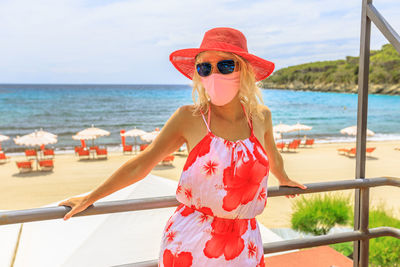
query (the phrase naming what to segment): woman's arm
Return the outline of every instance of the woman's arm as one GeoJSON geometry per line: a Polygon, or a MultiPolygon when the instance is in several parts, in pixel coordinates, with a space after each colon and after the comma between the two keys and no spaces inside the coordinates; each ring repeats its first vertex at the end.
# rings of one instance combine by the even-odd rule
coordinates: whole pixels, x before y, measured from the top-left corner
{"type": "MultiPolygon", "coordinates": [[[[274,176],[278,179],[280,186],[285,186],[298,187],[304,189],[308,188],[307,187],[290,179],[286,173],[284,169],[284,164],[283,159],[276,146],[273,133],[272,117],[271,112],[266,106],[264,114],[265,116],[265,121],[264,125],[266,126],[264,137],[265,146],[270,165],[270,169],[274,176]]],[[[294,197],[296,195],[290,195],[288,196],[294,197]]]]}
{"type": "Polygon", "coordinates": [[[278,150],[277,150],[273,134],[272,116],[270,111],[266,106],[266,111],[264,112],[265,118],[265,127],[266,127],[264,136],[266,152],[267,152],[271,171],[278,180],[280,182],[284,182],[289,178],[284,169],[284,165],[282,157],[278,150]]]}
{"type": "Polygon", "coordinates": [[[185,117],[182,113],[184,112],[183,107],[179,107],[168,120],[155,139],[146,149],[133,158],[129,160],[114,172],[110,177],[91,192],[88,196],[88,201],[90,204],[125,187],[137,182],[146,177],[155,166],[164,158],[177,150],[185,142],[185,138],[183,136],[183,125],[186,123],[183,121],[185,117]]]}

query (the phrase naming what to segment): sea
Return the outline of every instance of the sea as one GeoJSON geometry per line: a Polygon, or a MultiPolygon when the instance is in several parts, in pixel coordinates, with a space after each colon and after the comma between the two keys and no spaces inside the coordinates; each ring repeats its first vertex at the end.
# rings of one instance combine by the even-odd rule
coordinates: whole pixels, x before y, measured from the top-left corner
{"type": "MultiPolygon", "coordinates": [[[[71,136],[88,127],[94,126],[112,132],[109,136],[101,137],[93,141],[96,145],[105,146],[111,150],[119,150],[121,145],[120,129],[129,130],[135,128],[150,132],[157,127],[161,129],[165,123],[178,107],[182,105],[192,104],[192,87],[188,85],[141,85],[137,84],[129,85],[103,84],[0,84],[0,134],[10,136],[9,140],[4,141],[0,144],[5,152],[21,152],[26,148],[15,144],[13,138],[27,134],[41,129],[58,135],[58,142],[47,146],[59,151],[72,151],[75,146],[80,145],[80,141],[73,140],[71,136]]],[[[316,143],[344,142],[356,141],[356,137],[341,134],[340,129],[357,124],[357,115],[358,95],[353,93],[321,92],[287,90],[277,89],[261,89],[264,103],[271,110],[273,126],[280,123],[289,124],[294,124],[298,122],[313,127],[308,131],[293,132],[283,134],[282,141],[288,141],[295,137],[301,137],[314,138],[316,143]]],[[[400,95],[389,95],[369,94],[368,99],[368,109],[367,128],[373,131],[376,135],[367,137],[367,141],[386,140],[400,140],[400,95]]],[[[135,140],[127,137],[127,144],[133,144],[135,140]]],[[[144,143],[141,139],[136,139],[137,144],[144,143]]]]}

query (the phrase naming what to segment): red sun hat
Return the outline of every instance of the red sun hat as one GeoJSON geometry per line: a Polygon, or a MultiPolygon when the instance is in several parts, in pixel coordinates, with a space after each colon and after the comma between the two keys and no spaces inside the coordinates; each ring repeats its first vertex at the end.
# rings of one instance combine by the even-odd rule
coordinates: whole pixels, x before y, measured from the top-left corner
{"type": "Polygon", "coordinates": [[[273,72],[275,65],[273,62],[266,60],[249,53],[247,47],[247,41],[243,33],[236,29],[224,27],[219,27],[208,30],[204,36],[200,48],[190,48],[177,50],[171,53],[169,58],[170,60],[177,70],[190,79],[192,79],[195,69],[195,56],[201,52],[211,50],[216,51],[229,52],[237,54],[247,60],[254,70],[256,82],[262,80],[268,77],[273,72]]]}

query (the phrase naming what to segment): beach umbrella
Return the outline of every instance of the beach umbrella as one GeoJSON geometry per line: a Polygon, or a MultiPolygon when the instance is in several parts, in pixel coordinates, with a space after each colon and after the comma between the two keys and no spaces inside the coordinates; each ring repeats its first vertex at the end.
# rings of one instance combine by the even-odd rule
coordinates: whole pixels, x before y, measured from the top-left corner
{"type": "Polygon", "coordinates": [[[159,133],[160,132],[157,127],[156,130],[153,131],[140,136],[140,138],[146,142],[152,142],[156,137],[159,133]]]}
{"type": "MultiPolygon", "coordinates": [[[[354,126],[347,127],[340,130],[340,133],[344,134],[351,135],[355,136],[357,133],[357,125],[352,125],[354,126]]],[[[375,133],[372,131],[368,129],[367,130],[367,136],[373,136],[375,133]]]]}
{"type": "Polygon", "coordinates": [[[9,137],[4,135],[0,135],[0,152],[2,150],[1,146],[1,142],[5,141],[9,139],[9,137]]]}
{"type": "Polygon", "coordinates": [[[290,125],[281,123],[280,124],[273,126],[273,131],[275,132],[282,133],[289,132],[293,131],[293,129],[290,125]]]}
{"type": "Polygon", "coordinates": [[[281,134],[277,132],[273,132],[274,139],[281,139],[282,137],[282,135],[281,134]]]}
{"type": "Polygon", "coordinates": [[[110,135],[110,132],[99,128],[94,127],[94,125],[92,125],[92,127],[84,129],[84,130],[78,132],[76,135],[75,135],[71,137],[75,140],[92,140],[92,145],[94,145],[94,139],[98,139],[97,138],[102,136],[106,136],[110,135]]]}
{"type": "Polygon", "coordinates": [[[41,131],[36,131],[26,135],[22,136],[18,136],[14,138],[14,142],[18,145],[34,146],[38,146],[50,144],[53,144],[57,142],[57,135],[51,134],[51,133],[40,130],[41,131]]]}
{"type": "Polygon", "coordinates": [[[136,147],[137,143],[136,138],[141,136],[145,134],[147,134],[147,132],[143,130],[139,129],[136,129],[136,126],[135,128],[125,132],[126,133],[121,133],[121,136],[124,137],[134,137],[135,143],[135,150],[136,152],[136,147]]]}
{"type": "MultiPolygon", "coordinates": [[[[43,146],[44,145],[57,143],[57,135],[44,131],[41,129],[40,131],[34,130],[36,131],[31,133],[23,136],[18,136],[14,138],[14,142],[18,145],[32,146],[36,148],[34,149],[37,150],[37,147],[43,146]]],[[[36,155],[36,168],[38,168],[38,163],[37,152],[36,155]]]]}
{"type": "Polygon", "coordinates": [[[284,124],[280,122],[278,125],[273,126],[273,131],[281,134],[281,139],[283,139],[283,133],[295,131],[290,125],[286,124],[284,124]]]}
{"type": "Polygon", "coordinates": [[[140,129],[135,129],[137,128],[124,132],[126,133],[122,134],[126,137],[136,137],[146,134],[147,132],[140,129]]]}
{"type": "Polygon", "coordinates": [[[311,130],[312,128],[312,127],[307,125],[301,124],[298,122],[296,124],[292,125],[291,126],[293,130],[298,131],[298,138],[299,136],[299,131],[302,130],[311,130]]]}

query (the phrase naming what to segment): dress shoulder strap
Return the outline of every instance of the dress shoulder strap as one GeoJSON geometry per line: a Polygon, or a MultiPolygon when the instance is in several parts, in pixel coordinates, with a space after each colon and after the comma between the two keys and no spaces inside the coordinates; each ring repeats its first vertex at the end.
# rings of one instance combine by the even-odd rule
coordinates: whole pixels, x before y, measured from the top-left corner
{"type": "Polygon", "coordinates": [[[202,117],[204,121],[209,132],[211,132],[210,127],[209,129],[210,115],[210,107],[209,105],[208,114],[208,123],[206,120],[204,116],[204,114],[201,110],[200,108],[200,110],[202,117]]]}
{"type": "Polygon", "coordinates": [[[251,130],[252,133],[253,131],[253,126],[251,118],[250,120],[249,118],[246,111],[244,106],[243,103],[241,103],[242,107],[247,119],[249,126],[251,130]]]}

